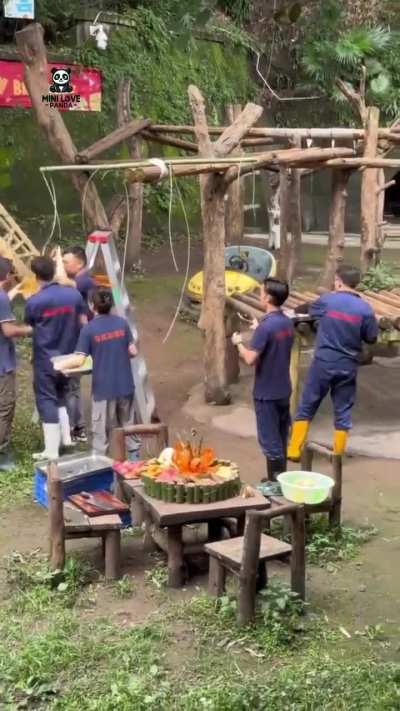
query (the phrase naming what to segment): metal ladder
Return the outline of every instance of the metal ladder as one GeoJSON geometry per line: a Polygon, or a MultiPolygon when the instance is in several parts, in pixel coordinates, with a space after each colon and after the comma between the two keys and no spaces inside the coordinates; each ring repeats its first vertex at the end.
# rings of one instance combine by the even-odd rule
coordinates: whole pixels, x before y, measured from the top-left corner
{"type": "MultiPolygon", "coordinates": [[[[116,311],[119,316],[126,318],[130,326],[135,341],[138,341],[138,333],[134,318],[134,310],[130,302],[129,296],[123,281],[119,257],[111,231],[97,230],[89,234],[86,252],[89,271],[93,268],[100,249],[103,257],[107,275],[111,285],[116,311]]],[[[135,395],[136,413],[138,420],[145,424],[152,422],[155,417],[155,400],[153,392],[148,380],[148,373],[145,359],[140,354],[131,360],[135,387],[135,395]]]]}

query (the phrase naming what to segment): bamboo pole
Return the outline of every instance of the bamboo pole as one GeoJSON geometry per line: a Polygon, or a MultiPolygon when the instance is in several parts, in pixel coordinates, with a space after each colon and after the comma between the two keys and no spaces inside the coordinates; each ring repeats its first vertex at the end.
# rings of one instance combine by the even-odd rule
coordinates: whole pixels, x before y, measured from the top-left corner
{"type": "MultiPolygon", "coordinates": [[[[369,167],[362,173],[361,194],[361,269],[364,274],[374,262],[377,249],[377,215],[378,199],[377,195],[378,179],[378,173],[376,168],[369,167]]],[[[371,106],[368,110],[364,153],[364,157],[369,160],[376,158],[378,147],[379,109],[371,106]]]]}

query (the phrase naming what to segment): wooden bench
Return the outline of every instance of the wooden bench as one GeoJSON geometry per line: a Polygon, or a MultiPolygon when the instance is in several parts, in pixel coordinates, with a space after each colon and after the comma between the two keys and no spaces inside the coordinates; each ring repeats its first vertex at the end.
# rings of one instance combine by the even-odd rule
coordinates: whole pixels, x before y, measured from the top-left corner
{"type": "Polygon", "coordinates": [[[102,539],[102,547],[105,564],[105,578],[110,579],[116,579],[120,578],[121,540],[121,531],[123,524],[119,515],[113,514],[107,514],[96,517],[88,517],[78,508],[70,502],[64,502],[62,482],[59,477],[57,463],[50,463],[48,473],[49,518],[50,526],[49,536],[50,548],[50,564],[53,569],[63,569],[65,562],[65,543],[66,539],[89,538],[95,537],[102,539]]]}
{"type": "Polygon", "coordinates": [[[239,624],[248,624],[255,616],[256,591],[268,584],[267,562],[278,559],[289,560],[291,567],[291,587],[304,601],[305,597],[305,536],[304,507],[293,504],[283,505],[276,505],[264,511],[247,511],[246,516],[245,536],[209,544],[204,547],[210,557],[209,580],[209,592],[214,595],[221,596],[225,589],[226,573],[230,572],[239,579],[239,593],[238,616],[239,624]],[[262,533],[262,528],[274,518],[279,516],[288,517],[291,525],[292,539],[291,545],[262,533]]]}

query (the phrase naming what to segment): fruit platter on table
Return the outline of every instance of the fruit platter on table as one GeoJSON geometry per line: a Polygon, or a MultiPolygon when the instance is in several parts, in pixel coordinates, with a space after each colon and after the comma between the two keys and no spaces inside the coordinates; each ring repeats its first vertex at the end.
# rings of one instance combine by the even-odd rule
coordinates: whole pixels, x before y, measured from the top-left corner
{"type": "MultiPolygon", "coordinates": [[[[157,458],[150,459],[146,461],[128,462],[114,462],[114,470],[125,479],[131,480],[140,478],[143,482],[145,493],[154,498],[171,503],[212,503],[234,497],[240,494],[241,486],[238,466],[229,460],[218,459],[213,449],[209,447],[203,447],[202,438],[197,442],[179,439],[175,446],[164,449],[157,458]]],[[[196,433],[192,429],[192,438],[196,433]]]]}

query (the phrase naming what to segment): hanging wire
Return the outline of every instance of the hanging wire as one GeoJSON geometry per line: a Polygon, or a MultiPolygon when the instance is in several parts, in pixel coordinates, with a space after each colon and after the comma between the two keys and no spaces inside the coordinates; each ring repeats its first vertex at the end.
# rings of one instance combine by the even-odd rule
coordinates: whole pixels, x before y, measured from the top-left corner
{"type": "Polygon", "coordinates": [[[254,228],[256,225],[256,210],[255,203],[256,183],[256,175],[254,169],[252,172],[252,202],[253,212],[254,228]]]}
{"type": "Polygon", "coordinates": [[[85,233],[87,233],[87,229],[85,217],[85,207],[88,189],[90,184],[94,178],[101,168],[99,167],[94,170],[90,175],[85,185],[82,196],[82,200],[81,217],[83,229],[85,233]]]}
{"type": "Polygon", "coordinates": [[[173,195],[173,176],[172,167],[171,163],[168,167],[169,177],[169,185],[170,189],[169,200],[168,228],[169,234],[169,240],[170,248],[172,259],[174,266],[176,272],[179,272],[179,268],[176,261],[173,243],[172,234],[172,217],[173,195]]]}
{"type": "Polygon", "coordinates": [[[51,201],[53,205],[54,212],[53,216],[53,220],[51,229],[50,234],[44,245],[42,249],[42,254],[46,254],[45,253],[53,237],[57,225],[58,223],[59,235],[61,240],[61,225],[57,205],[57,199],[55,187],[52,177],[47,178],[47,177],[43,172],[42,174],[43,178],[49,193],[51,201]]]}
{"type": "Polygon", "coordinates": [[[166,343],[174,327],[180,311],[185,293],[189,275],[191,256],[191,235],[189,223],[184,203],[179,185],[175,183],[177,192],[183,212],[187,233],[187,256],[185,274],[177,307],[173,318],[166,334],[162,342],[164,344],[166,343]]]}

